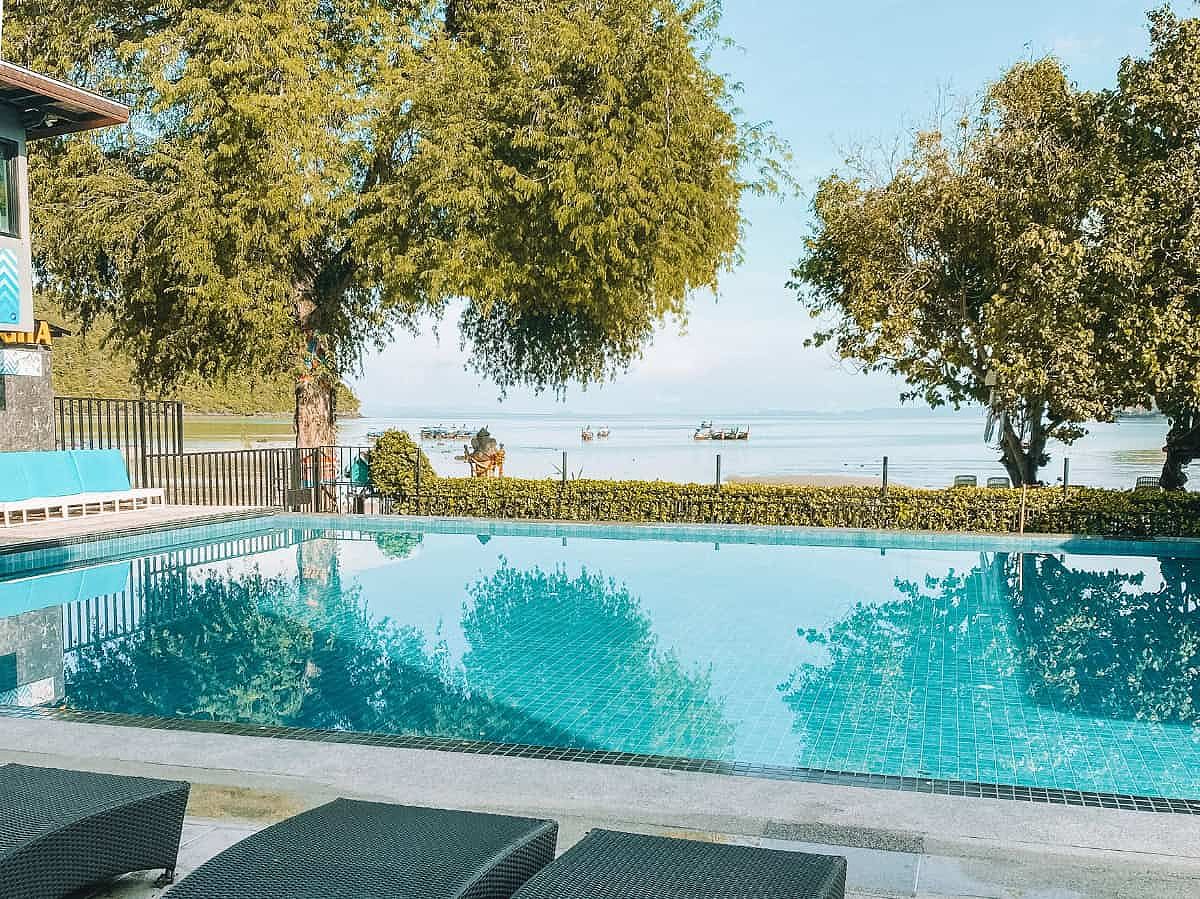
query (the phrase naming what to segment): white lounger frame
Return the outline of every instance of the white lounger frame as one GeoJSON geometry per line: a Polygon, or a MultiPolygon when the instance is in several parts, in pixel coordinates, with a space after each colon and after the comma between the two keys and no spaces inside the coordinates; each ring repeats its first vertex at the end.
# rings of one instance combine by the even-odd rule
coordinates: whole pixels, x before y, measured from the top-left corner
{"type": "Polygon", "coordinates": [[[17,522],[19,516],[20,523],[29,523],[31,513],[39,516],[38,520],[65,519],[71,517],[75,509],[82,516],[111,512],[130,511],[149,507],[153,502],[164,503],[164,492],[162,488],[143,488],[114,492],[78,494],[60,497],[39,497],[22,500],[0,502],[0,510],[5,528],[17,522]]]}

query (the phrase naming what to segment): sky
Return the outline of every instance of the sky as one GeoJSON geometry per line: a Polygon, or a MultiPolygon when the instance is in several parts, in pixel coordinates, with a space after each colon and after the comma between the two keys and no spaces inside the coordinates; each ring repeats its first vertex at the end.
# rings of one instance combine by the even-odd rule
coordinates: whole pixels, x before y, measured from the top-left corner
{"type": "MultiPolygon", "coordinates": [[[[785,285],[810,229],[809,204],[816,181],[839,166],[846,147],[886,145],[929,119],[946,95],[970,100],[1014,62],[1054,53],[1082,89],[1111,86],[1121,57],[1147,51],[1146,12],[1160,4],[1135,0],[837,0],[725,0],[724,32],[736,45],[716,58],[716,68],[743,87],[738,101],[747,122],[771,122],[774,132],[790,144],[800,197],[747,199],[743,204],[747,227],[742,263],[724,278],[719,293],[693,296],[686,330],[666,324],[630,371],[608,385],[569,390],[565,399],[512,389],[502,403],[497,388],[467,370],[453,315],[415,336],[401,335],[383,352],[369,354],[354,385],[368,415],[389,415],[416,408],[467,412],[484,411],[600,413],[645,412],[712,414],[729,411],[845,411],[897,407],[901,384],[888,376],[859,374],[827,350],[803,346],[816,324],[785,285]]],[[[1173,5],[1180,14],[1200,14],[1200,8],[1182,0],[1173,5]]]]}

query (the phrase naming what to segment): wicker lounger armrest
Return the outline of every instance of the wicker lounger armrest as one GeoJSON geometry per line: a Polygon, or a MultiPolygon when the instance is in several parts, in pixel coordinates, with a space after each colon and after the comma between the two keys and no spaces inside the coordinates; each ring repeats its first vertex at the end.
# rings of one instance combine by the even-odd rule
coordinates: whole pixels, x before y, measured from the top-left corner
{"type": "Polygon", "coordinates": [[[170,881],[175,868],[189,790],[187,783],[7,764],[0,768],[0,895],[7,899],[59,899],[65,894],[134,871],[164,869],[164,881],[170,881]]]}

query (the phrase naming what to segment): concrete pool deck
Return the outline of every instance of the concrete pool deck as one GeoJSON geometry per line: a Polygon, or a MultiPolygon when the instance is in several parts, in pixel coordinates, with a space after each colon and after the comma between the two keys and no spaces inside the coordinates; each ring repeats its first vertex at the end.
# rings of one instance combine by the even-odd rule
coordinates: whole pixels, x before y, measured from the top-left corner
{"type": "MultiPolygon", "coordinates": [[[[338,796],[557,818],[561,825],[560,851],[596,826],[843,854],[849,858],[851,894],[864,897],[988,897],[992,899],[1071,899],[1144,896],[1171,899],[1200,896],[1200,816],[1125,811],[946,796],[595,764],[78,723],[46,719],[0,718],[0,764],[8,761],[184,779],[196,784],[180,867],[187,871],[265,823],[338,796]]],[[[97,895],[141,899],[156,895],[147,878],[137,877],[97,895]]]]}
{"type": "Polygon", "coordinates": [[[0,529],[0,551],[20,549],[27,546],[83,539],[102,539],[121,535],[128,532],[199,524],[209,521],[251,516],[275,510],[259,510],[248,507],[216,506],[155,505],[144,509],[88,515],[18,524],[0,529]]]}

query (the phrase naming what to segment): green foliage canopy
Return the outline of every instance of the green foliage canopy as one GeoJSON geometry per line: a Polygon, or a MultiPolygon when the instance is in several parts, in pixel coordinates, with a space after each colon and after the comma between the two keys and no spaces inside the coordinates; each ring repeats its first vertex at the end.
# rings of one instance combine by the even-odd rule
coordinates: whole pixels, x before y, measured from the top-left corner
{"type": "MultiPolygon", "coordinates": [[[[137,399],[147,395],[139,388],[132,361],[122,351],[118,340],[108,341],[109,329],[107,322],[97,320],[86,333],[55,338],[52,360],[54,390],[59,396],[84,396],[137,399]]],[[[211,380],[187,376],[163,393],[151,393],[150,397],[177,400],[183,403],[188,413],[211,413],[245,415],[290,413],[295,405],[294,384],[285,372],[274,375],[211,380]]],[[[343,382],[337,385],[337,407],[339,414],[358,414],[360,407],[359,400],[343,382]]],[[[42,302],[35,306],[38,315],[76,333],[78,324],[42,302]]]]}
{"type": "Polygon", "coordinates": [[[89,323],[110,314],[117,336],[132,341],[136,372],[149,384],[167,384],[183,376],[289,371],[328,388],[368,347],[463,298],[462,337],[480,371],[502,387],[522,382],[542,390],[607,377],[632,362],[661,320],[683,315],[690,291],[714,286],[739,244],[741,191],[773,186],[778,170],[761,130],[738,128],[727,85],[707,64],[717,18],[709,4],[645,0],[526,0],[451,4],[449,26],[443,4],[422,0],[391,4],[370,0],[195,0],[173,5],[88,1],[81,6],[21,4],[11,11],[5,49],[21,61],[118,94],[134,105],[134,127],[120,134],[45,143],[36,164],[37,266],[62,303],[89,323]],[[765,161],[750,181],[741,174],[753,157],[765,161]]]}
{"type": "Polygon", "coordinates": [[[1145,58],[1127,58],[1120,66],[1117,89],[1103,95],[1112,143],[1108,150],[1109,170],[1097,217],[1102,223],[1102,252],[1097,255],[1100,290],[1111,299],[1115,310],[1114,338],[1109,341],[1110,363],[1172,419],[1163,486],[1181,488],[1186,481],[1182,467],[1200,455],[1200,120],[1200,18],[1180,18],[1165,7],[1150,13],[1151,51],[1145,58]]]}
{"type": "Polygon", "coordinates": [[[832,345],[840,356],[905,378],[912,397],[934,404],[990,403],[1016,428],[1002,427],[1003,460],[1017,484],[1035,481],[1048,436],[1071,442],[1089,420],[1109,420],[1119,408],[1157,406],[1171,418],[1162,486],[1182,488],[1185,464],[1200,456],[1200,74],[1200,18],[1181,18],[1165,6],[1149,13],[1150,53],[1121,61],[1115,89],[1090,94],[1073,88],[1055,59],[1018,64],[991,87],[975,116],[963,119],[951,139],[939,131],[918,135],[907,158],[883,177],[858,169],[823,180],[813,202],[818,222],[795,274],[794,284],[813,313],[832,322],[813,342],[832,345]]]}
{"type": "Polygon", "coordinates": [[[1003,414],[1000,441],[1014,484],[1032,483],[1046,460],[1043,447],[1051,436],[1068,442],[1080,435],[1082,422],[1110,419],[1119,400],[1099,363],[1103,350],[1097,336],[1101,313],[1088,295],[1091,212],[1101,172],[1090,146],[1096,132],[1094,103],[1073,88],[1054,59],[1016,65],[990,89],[975,113],[963,117],[950,132],[921,132],[894,171],[879,176],[853,159],[854,171],[825,178],[814,196],[816,224],[792,283],[812,312],[830,322],[810,343],[833,346],[841,357],[859,361],[865,370],[897,373],[911,386],[906,398],[920,398],[932,405],[989,404],[1003,414]]]}

